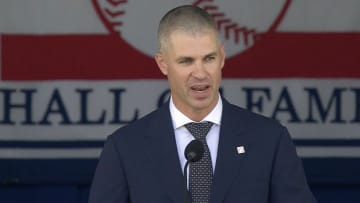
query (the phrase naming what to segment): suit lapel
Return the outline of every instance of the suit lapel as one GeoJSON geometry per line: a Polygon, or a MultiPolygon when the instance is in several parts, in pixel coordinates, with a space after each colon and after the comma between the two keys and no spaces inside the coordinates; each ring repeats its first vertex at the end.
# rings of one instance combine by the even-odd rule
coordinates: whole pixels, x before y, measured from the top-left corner
{"type": "MultiPolygon", "coordinates": [[[[168,102],[163,107],[156,112],[149,120],[146,130],[145,143],[145,147],[148,152],[148,156],[150,167],[163,187],[163,191],[165,191],[173,202],[183,202],[183,175],[178,155],[174,131],[172,124],[168,102]]],[[[238,173],[242,163],[242,159],[246,158],[246,154],[238,154],[236,148],[242,145],[246,147],[247,143],[246,136],[242,136],[245,132],[246,121],[245,121],[234,107],[223,99],[223,111],[220,131],[220,135],[216,165],[213,183],[211,202],[216,203],[222,202],[228,189],[238,173]],[[242,127],[238,127],[240,123],[242,127]]]]}
{"type": "Polygon", "coordinates": [[[175,136],[170,114],[169,107],[168,103],[167,103],[150,119],[149,124],[148,132],[146,133],[145,140],[148,153],[148,157],[150,161],[151,168],[153,169],[155,175],[157,175],[159,180],[163,186],[163,192],[164,190],[175,203],[183,198],[183,176],[177,150],[175,136]]]}
{"type": "Polygon", "coordinates": [[[222,202],[225,196],[226,191],[229,189],[230,185],[235,178],[238,173],[240,167],[242,163],[242,159],[246,157],[246,153],[242,154],[237,152],[237,147],[242,146],[246,146],[247,142],[245,136],[241,136],[244,132],[244,128],[238,126],[246,123],[241,121],[241,119],[232,106],[223,99],[223,108],[222,119],[220,129],[220,134],[217,159],[216,164],[213,183],[212,194],[211,202],[216,203],[222,202]]]}

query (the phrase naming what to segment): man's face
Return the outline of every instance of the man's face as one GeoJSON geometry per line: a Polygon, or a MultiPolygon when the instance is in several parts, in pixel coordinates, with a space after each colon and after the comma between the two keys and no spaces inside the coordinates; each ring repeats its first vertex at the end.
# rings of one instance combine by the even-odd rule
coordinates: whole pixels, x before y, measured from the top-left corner
{"type": "Polygon", "coordinates": [[[163,74],[167,76],[169,83],[173,100],[176,107],[183,113],[194,120],[200,120],[208,114],[215,106],[218,100],[218,92],[221,80],[221,72],[224,65],[224,60],[225,56],[223,46],[219,44],[215,33],[211,31],[197,34],[180,31],[176,31],[171,34],[168,46],[162,50],[162,53],[157,54],[155,58],[158,65],[163,74]]]}

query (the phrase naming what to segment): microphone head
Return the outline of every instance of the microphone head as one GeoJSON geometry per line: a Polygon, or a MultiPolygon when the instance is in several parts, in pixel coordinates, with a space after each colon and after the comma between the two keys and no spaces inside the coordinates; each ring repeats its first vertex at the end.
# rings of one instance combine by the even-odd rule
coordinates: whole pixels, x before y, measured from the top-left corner
{"type": "Polygon", "coordinates": [[[186,147],[185,151],[185,155],[186,159],[190,162],[194,162],[198,161],[203,157],[204,151],[204,147],[202,142],[198,140],[194,139],[196,140],[192,140],[186,147]]]}

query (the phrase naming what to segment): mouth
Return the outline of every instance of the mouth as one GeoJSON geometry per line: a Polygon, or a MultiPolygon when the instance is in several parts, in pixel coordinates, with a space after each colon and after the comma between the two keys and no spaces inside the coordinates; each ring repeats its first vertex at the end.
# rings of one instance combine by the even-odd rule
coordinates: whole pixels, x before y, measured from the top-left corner
{"type": "Polygon", "coordinates": [[[191,90],[195,96],[199,98],[206,97],[209,91],[210,87],[210,85],[194,85],[190,87],[191,90]]]}
{"type": "Polygon", "coordinates": [[[191,90],[196,91],[204,91],[208,89],[209,87],[209,85],[195,85],[191,87],[191,90]]]}

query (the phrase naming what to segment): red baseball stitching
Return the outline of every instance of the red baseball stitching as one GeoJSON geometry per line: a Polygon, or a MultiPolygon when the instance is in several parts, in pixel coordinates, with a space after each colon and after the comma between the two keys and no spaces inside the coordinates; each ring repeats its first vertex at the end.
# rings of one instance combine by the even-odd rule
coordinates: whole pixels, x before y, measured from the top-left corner
{"type": "Polygon", "coordinates": [[[110,24],[113,32],[116,32],[120,33],[120,29],[117,29],[115,28],[123,25],[123,22],[117,17],[125,15],[126,12],[125,11],[122,6],[129,1],[125,0],[106,0],[110,5],[110,7],[103,6],[103,8],[102,8],[105,15],[105,17],[110,24]]]}
{"type": "Polygon", "coordinates": [[[118,5],[123,3],[127,3],[127,0],[108,0],[108,2],[114,6],[118,6],[118,5]]]}
{"type": "Polygon", "coordinates": [[[250,44],[250,40],[251,38],[254,42],[256,40],[256,36],[257,34],[255,29],[250,29],[246,26],[242,26],[232,20],[226,16],[224,12],[219,11],[219,7],[218,6],[214,4],[214,0],[197,0],[192,4],[195,6],[201,7],[202,8],[210,14],[214,19],[217,24],[217,25],[219,32],[224,32],[226,40],[230,40],[230,36],[231,32],[234,36],[234,39],[233,39],[236,44],[240,43],[240,37],[243,36],[244,38],[244,42],[245,46],[251,45],[250,44]]]}
{"type": "MultiPolygon", "coordinates": [[[[255,42],[257,34],[255,29],[250,29],[246,26],[241,26],[236,22],[226,16],[224,12],[219,11],[219,7],[214,4],[214,0],[196,0],[192,5],[200,7],[207,11],[214,19],[217,24],[218,30],[224,34],[226,40],[230,40],[231,34],[234,36],[233,39],[236,44],[240,43],[241,36],[243,37],[245,46],[250,46],[250,38],[255,42]]],[[[109,6],[102,6],[102,9],[104,16],[107,20],[112,32],[121,33],[120,29],[115,28],[122,26],[123,22],[118,17],[125,15],[125,11],[122,6],[129,1],[127,0],[107,0],[105,1],[111,5],[109,6]]]]}

